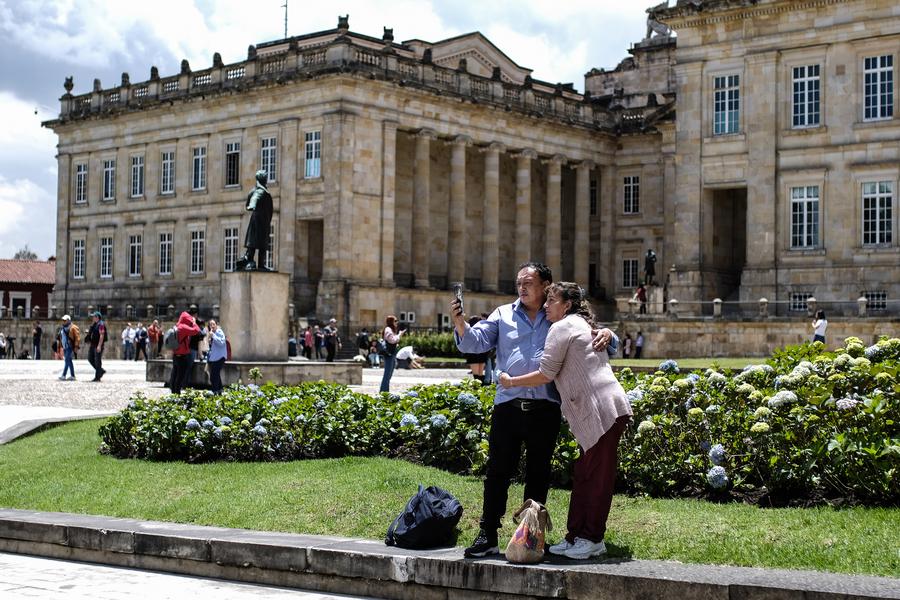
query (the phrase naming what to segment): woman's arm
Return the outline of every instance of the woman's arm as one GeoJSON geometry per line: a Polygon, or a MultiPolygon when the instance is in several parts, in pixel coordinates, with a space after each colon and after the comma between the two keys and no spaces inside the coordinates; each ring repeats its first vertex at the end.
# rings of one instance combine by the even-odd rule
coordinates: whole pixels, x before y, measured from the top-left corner
{"type": "Polygon", "coordinates": [[[527,374],[513,377],[504,372],[500,374],[500,383],[504,388],[517,387],[534,387],[546,384],[553,380],[542,374],[539,369],[527,374]]]}

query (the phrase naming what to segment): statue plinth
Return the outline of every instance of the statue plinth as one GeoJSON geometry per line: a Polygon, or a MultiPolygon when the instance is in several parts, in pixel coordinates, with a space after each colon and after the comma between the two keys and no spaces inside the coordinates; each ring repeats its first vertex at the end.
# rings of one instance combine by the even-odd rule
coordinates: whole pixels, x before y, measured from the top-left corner
{"type": "Polygon", "coordinates": [[[244,271],[221,274],[220,322],[230,342],[234,361],[287,361],[289,278],[287,273],[255,271],[244,271]]]}

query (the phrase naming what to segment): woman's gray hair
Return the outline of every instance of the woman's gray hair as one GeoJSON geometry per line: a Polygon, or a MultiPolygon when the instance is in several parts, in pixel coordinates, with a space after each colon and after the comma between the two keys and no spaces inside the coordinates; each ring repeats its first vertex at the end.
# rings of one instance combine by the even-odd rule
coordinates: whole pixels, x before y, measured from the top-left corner
{"type": "Polygon", "coordinates": [[[548,296],[553,295],[564,301],[571,301],[571,306],[566,314],[576,314],[582,317],[593,328],[597,327],[596,320],[590,305],[586,291],[576,283],[572,282],[556,282],[549,286],[547,292],[548,296]]]}

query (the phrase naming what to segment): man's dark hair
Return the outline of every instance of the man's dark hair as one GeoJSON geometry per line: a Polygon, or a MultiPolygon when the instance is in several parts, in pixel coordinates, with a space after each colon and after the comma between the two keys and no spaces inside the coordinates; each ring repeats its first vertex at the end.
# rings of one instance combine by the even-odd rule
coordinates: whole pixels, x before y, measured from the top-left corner
{"type": "Polygon", "coordinates": [[[522,270],[527,268],[534,269],[542,282],[551,283],[553,282],[552,273],[551,269],[546,265],[542,263],[534,261],[529,261],[520,265],[517,270],[517,273],[522,270]]]}

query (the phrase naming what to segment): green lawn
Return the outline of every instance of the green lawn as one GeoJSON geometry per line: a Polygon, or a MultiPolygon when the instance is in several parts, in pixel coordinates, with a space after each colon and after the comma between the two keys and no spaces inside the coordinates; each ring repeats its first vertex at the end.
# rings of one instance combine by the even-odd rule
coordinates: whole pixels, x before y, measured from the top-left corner
{"type": "MultiPolygon", "coordinates": [[[[221,463],[197,465],[120,460],[97,454],[99,421],[82,421],[51,428],[0,448],[0,507],[94,514],[244,528],[382,539],[388,525],[420,483],[442,485],[456,495],[465,508],[459,545],[468,543],[476,531],[482,492],[481,480],[387,459],[354,458],[283,463],[221,463]]],[[[900,509],[761,509],[739,504],[715,504],[697,501],[616,497],[607,535],[611,554],[646,559],[672,559],[687,562],[810,569],[897,576],[900,571],[900,509]]],[[[555,541],[564,529],[568,492],[554,489],[548,504],[559,529],[550,538],[555,541]]],[[[511,490],[511,510],[522,494],[520,485],[511,490]]],[[[507,539],[513,530],[508,518],[501,536],[507,539]]]]}

